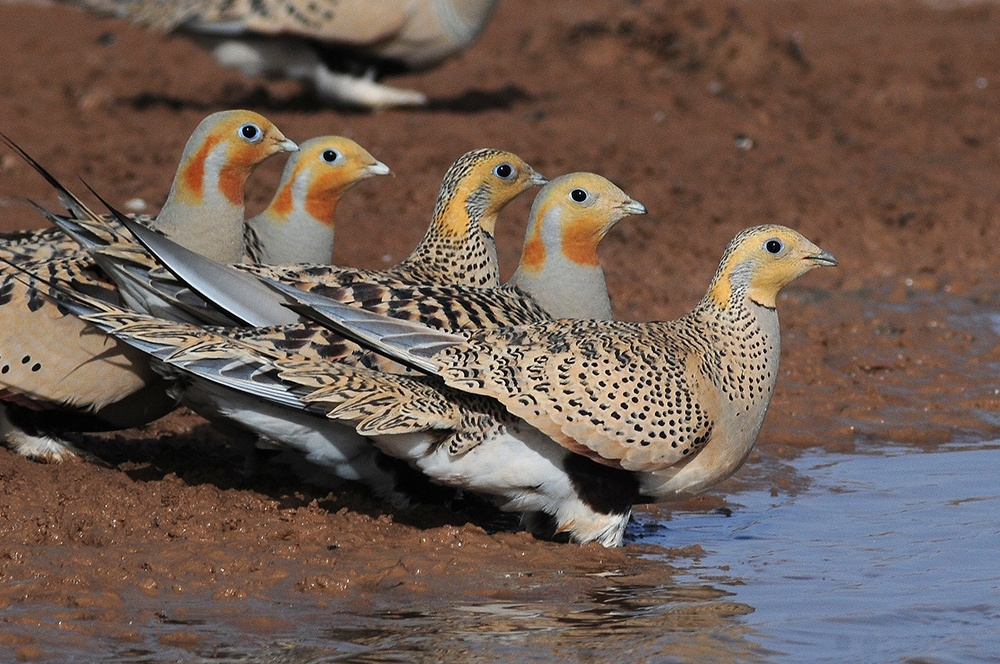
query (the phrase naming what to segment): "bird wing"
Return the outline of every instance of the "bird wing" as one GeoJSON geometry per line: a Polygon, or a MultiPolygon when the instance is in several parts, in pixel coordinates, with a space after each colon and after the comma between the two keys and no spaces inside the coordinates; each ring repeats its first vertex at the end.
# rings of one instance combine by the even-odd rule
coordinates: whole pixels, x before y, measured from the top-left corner
{"type": "Polygon", "coordinates": [[[120,17],[165,31],[181,28],[212,34],[231,36],[248,33],[294,36],[349,45],[367,45],[388,39],[404,28],[412,12],[413,0],[365,0],[361,2],[346,2],[336,0],[114,0],[112,12],[120,17]]]}
{"type": "Polygon", "coordinates": [[[449,386],[498,399],[506,408],[569,449],[603,463],[629,470],[651,471],[672,466],[695,452],[707,442],[714,425],[714,391],[699,373],[699,352],[674,335],[671,324],[565,320],[537,324],[472,332],[467,343],[451,345],[429,359],[449,386]]]}

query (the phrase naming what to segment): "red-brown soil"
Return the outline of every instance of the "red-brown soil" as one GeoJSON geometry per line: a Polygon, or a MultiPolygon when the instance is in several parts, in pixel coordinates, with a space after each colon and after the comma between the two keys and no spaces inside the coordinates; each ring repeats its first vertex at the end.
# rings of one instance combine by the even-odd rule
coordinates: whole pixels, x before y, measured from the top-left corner
{"type": "MultiPolygon", "coordinates": [[[[618,225],[601,249],[617,314],[628,321],[679,316],[700,297],[729,238],[748,225],[771,222],[793,226],[838,257],[840,268],[809,273],[781,299],[783,370],[758,447],[746,468],[698,504],[709,510],[724,504],[727,488],[750,482],[790,492],[802,482],[773,461],[814,445],[847,452],[882,441],[928,446],[960,438],[996,437],[1000,392],[994,331],[983,319],[1000,300],[994,285],[1000,172],[1000,5],[961,2],[725,0],[543,2],[504,0],[481,40],[468,53],[431,71],[390,80],[425,91],[435,100],[428,110],[349,113],[321,107],[293,82],[253,80],[223,68],[184,37],[160,35],[57,5],[0,3],[0,128],[70,186],[83,191],[78,175],[113,203],[141,197],[154,209],[163,202],[182,145],[200,118],[216,110],[242,106],[260,111],[296,141],[334,132],[351,136],[392,168],[396,177],[373,180],[353,190],[340,207],[336,262],[375,268],[399,261],[422,236],[444,169],[466,149],[489,146],[514,150],[547,176],[588,169],[612,178],[651,212],[618,225]]],[[[350,485],[332,491],[303,487],[281,472],[246,480],[223,437],[183,411],[138,431],[80,439],[102,462],[40,465],[0,449],[0,622],[0,647],[26,660],[54,656],[44,630],[65,629],[84,651],[92,638],[145,644],[155,608],[191,595],[222,603],[238,616],[255,597],[321,606],[359,607],[400,598],[429,605],[470,597],[521,598],[553,592],[571,596],[601,582],[595,572],[653,575],[637,543],[618,551],[538,542],[477,508],[392,511],[350,485]]],[[[13,153],[0,154],[0,231],[45,225],[21,198],[57,206],[49,187],[13,153]]],[[[497,232],[501,258],[509,275],[517,258],[530,196],[505,210],[497,232]]],[[[268,200],[282,164],[272,159],[253,176],[247,196],[252,213],[268,200]]],[[[178,628],[161,645],[197,651],[203,636],[178,628]]],[[[247,632],[281,631],[281,625],[247,612],[247,632]]]]}

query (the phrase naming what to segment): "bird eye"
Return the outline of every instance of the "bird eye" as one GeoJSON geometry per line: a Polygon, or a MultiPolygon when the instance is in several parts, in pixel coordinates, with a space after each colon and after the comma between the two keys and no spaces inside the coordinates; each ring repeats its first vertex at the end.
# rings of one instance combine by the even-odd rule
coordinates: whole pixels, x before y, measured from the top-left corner
{"type": "Polygon", "coordinates": [[[586,201],[590,197],[587,191],[583,189],[579,188],[575,188],[570,192],[570,196],[572,200],[578,203],[582,203],[586,201]]]}
{"type": "Polygon", "coordinates": [[[340,156],[338,152],[332,149],[327,149],[322,152],[321,156],[322,160],[326,162],[331,164],[335,162],[340,156]]]}
{"type": "Polygon", "coordinates": [[[767,251],[772,254],[779,254],[783,250],[784,246],[781,241],[775,239],[771,239],[766,242],[764,246],[767,251]]]}
{"type": "Polygon", "coordinates": [[[505,162],[496,166],[493,171],[496,176],[502,179],[511,179],[515,173],[515,170],[511,164],[505,162]]]}
{"type": "Polygon", "coordinates": [[[239,136],[248,142],[253,143],[259,142],[263,136],[262,130],[255,123],[246,123],[241,125],[238,131],[239,136]]]}

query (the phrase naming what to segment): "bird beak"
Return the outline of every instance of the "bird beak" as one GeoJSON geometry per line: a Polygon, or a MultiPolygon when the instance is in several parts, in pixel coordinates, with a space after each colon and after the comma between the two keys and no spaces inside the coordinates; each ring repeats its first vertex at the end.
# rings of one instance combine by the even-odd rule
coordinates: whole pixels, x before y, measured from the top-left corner
{"type": "Polygon", "coordinates": [[[820,266],[835,266],[838,264],[836,259],[833,254],[825,250],[821,250],[820,253],[809,256],[808,258],[820,266]]]}
{"type": "Polygon", "coordinates": [[[550,180],[536,171],[532,171],[529,181],[532,185],[540,186],[545,184],[550,180]]]}
{"type": "Polygon", "coordinates": [[[619,207],[623,211],[627,214],[634,215],[643,215],[647,213],[647,208],[641,203],[633,199],[627,199],[629,200],[619,207]]]}
{"type": "Polygon", "coordinates": [[[367,170],[370,175],[376,176],[387,175],[391,172],[388,166],[383,163],[379,161],[375,161],[375,163],[368,166],[367,170]]]}
{"type": "Polygon", "coordinates": [[[282,140],[277,142],[276,144],[280,151],[285,152],[295,152],[299,150],[298,145],[293,141],[289,139],[285,138],[282,140]]]}

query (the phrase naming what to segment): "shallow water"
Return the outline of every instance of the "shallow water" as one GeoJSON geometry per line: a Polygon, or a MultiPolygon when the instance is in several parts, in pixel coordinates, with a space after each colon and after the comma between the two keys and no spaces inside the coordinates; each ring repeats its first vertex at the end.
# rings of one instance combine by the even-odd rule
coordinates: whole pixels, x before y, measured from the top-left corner
{"type": "Polygon", "coordinates": [[[391,604],[376,597],[366,610],[252,602],[241,604],[241,614],[271,617],[275,622],[260,621],[257,635],[245,637],[247,625],[209,606],[172,607],[143,629],[147,637],[164,634],[152,650],[120,644],[109,653],[115,661],[143,662],[166,661],[312,662],[335,661],[606,661],[610,658],[647,662],[751,661],[1000,662],[1000,564],[1000,490],[995,469],[1000,466],[1000,441],[973,445],[950,445],[931,452],[897,446],[850,455],[810,452],[790,462],[789,471],[807,478],[807,488],[791,494],[754,489],[727,496],[731,508],[711,513],[674,511],[668,521],[655,511],[640,513],[628,534],[635,551],[662,566],[664,583],[657,583],[655,573],[636,580],[610,570],[595,589],[573,597],[558,591],[559,572],[538,576],[506,601],[475,599],[436,606],[391,604]],[[670,557],[669,550],[696,545],[693,556],[670,557]]]}
{"type": "Polygon", "coordinates": [[[762,490],[729,496],[739,507],[728,517],[723,514],[676,513],[668,528],[643,539],[672,546],[698,542],[706,552],[677,579],[682,583],[707,583],[733,593],[732,600],[747,604],[755,611],[741,619],[753,631],[752,642],[771,652],[774,661],[918,661],[951,662],[1000,661],[1000,481],[1000,444],[989,442],[976,445],[948,446],[932,453],[894,447],[858,455],[809,453],[791,462],[797,472],[807,475],[811,483],[807,491],[774,497],[762,490]]]}

